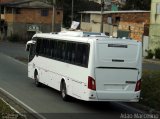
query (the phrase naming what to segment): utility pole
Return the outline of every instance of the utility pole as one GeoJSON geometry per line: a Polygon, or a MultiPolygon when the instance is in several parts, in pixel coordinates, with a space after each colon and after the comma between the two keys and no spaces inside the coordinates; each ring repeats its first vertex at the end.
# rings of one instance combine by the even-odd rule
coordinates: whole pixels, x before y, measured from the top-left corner
{"type": "Polygon", "coordinates": [[[103,17],[104,5],[104,0],[101,0],[101,21],[100,32],[103,33],[103,17]]]}
{"type": "Polygon", "coordinates": [[[72,4],[71,17],[71,23],[72,23],[74,15],[73,11],[74,13],[74,0],[72,0],[72,4]]]}
{"type": "Polygon", "coordinates": [[[52,16],[52,32],[56,31],[55,30],[54,28],[55,26],[55,8],[56,0],[53,0],[53,8],[52,13],[53,11],[52,16]]]}

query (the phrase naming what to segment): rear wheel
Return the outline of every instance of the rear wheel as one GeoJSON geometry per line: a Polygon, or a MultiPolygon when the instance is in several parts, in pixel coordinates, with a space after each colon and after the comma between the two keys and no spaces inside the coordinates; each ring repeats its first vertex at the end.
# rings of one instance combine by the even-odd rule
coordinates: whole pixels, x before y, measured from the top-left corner
{"type": "Polygon", "coordinates": [[[36,87],[40,87],[41,86],[41,82],[40,84],[38,77],[38,74],[35,74],[35,83],[36,87]]]}
{"type": "Polygon", "coordinates": [[[66,85],[64,81],[62,81],[61,84],[61,94],[62,98],[64,101],[68,101],[69,97],[67,94],[67,92],[66,85]]]}

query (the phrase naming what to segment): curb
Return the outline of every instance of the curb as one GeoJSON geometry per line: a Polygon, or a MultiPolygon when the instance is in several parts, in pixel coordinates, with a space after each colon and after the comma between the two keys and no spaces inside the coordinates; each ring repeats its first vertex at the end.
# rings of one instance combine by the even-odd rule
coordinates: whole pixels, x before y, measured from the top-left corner
{"type": "Polygon", "coordinates": [[[160,65],[160,60],[147,59],[143,59],[143,63],[149,63],[156,64],[160,65]]]}
{"type": "Polygon", "coordinates": [[[28,106],[18,99],[8,92],[1,88],[0,89],[0,95],[5,101],[6,99],[7,104],[8,102],[9,104],[10,105],[16,109],[16,110],[22,114],[28,118],[26,119],[47,119],[45,117],[39,114],[34,110],[28,106]],[[13,104],[10,104],[11,103],[13,104]]]}

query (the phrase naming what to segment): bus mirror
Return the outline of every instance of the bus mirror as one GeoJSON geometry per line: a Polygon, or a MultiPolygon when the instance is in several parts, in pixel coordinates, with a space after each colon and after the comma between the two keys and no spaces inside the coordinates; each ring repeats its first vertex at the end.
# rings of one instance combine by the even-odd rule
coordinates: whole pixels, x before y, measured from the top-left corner
{"type": "Polygon", "coordinates": [[[39,54],[36,52],[36,53],[37,58],[39,54]]]}
{"type": "Polygon", "coordinates": [[[35,44],[37,42],[30,40],[32,41],[28,41],[26,45],[26,51],[29,51],[30,49],[31,44],[35,44]]]}
{"type": "Polygon", "coordinates": [[[26,49],[24,49],[28,52],[29,52],[30,46],[28,43],[26,46],[26,49]]]}

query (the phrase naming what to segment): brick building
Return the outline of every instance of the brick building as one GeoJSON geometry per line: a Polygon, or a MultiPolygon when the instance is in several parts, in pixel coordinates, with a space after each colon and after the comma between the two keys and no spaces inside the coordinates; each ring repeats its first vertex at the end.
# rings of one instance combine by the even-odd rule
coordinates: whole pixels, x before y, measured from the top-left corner
{"type": "MultiPolygon", "coordinates": [[[[150,19],[150,12],[148,11],[104,11],[103,14],[103,32],[104,32],[109,35],[116,37],[130,37],[137,40],[142,41],[142,36],[145,34],[143,33],[148,34],[148,31],[149,27],[146,27],[149,25],[150,19]]],[[[85,12],[81,12],[81,29],[85,31],[98,32],[100,32],[101,22],[101,12],[99,11],[83,11],[85,12]]]]}
{"type": "Polygon", "coordinates": [[[62,9],[55,8],[54,13],[53,12],[53,7],[50,5],[46,3],[40,1],[32,0],[1,0],[2,11],[1,9],[2,14],[1,15],[2,23],[4,26],[4,28],[2,32],[6,35],[9,36],[16,34],[20,36],[22,40],[23,39],[30,39],[32,35],[36,32],[52,32],[52,26],[54,26],[53,29],[55,31],[60,31],[62,22],[63,14],[63,13],[62,9]],[[7,29],[7,33],[4,33],[6,31],[7,29]],[[7,24],[7,28],[5,28],[6,26],[7,24]]]}

